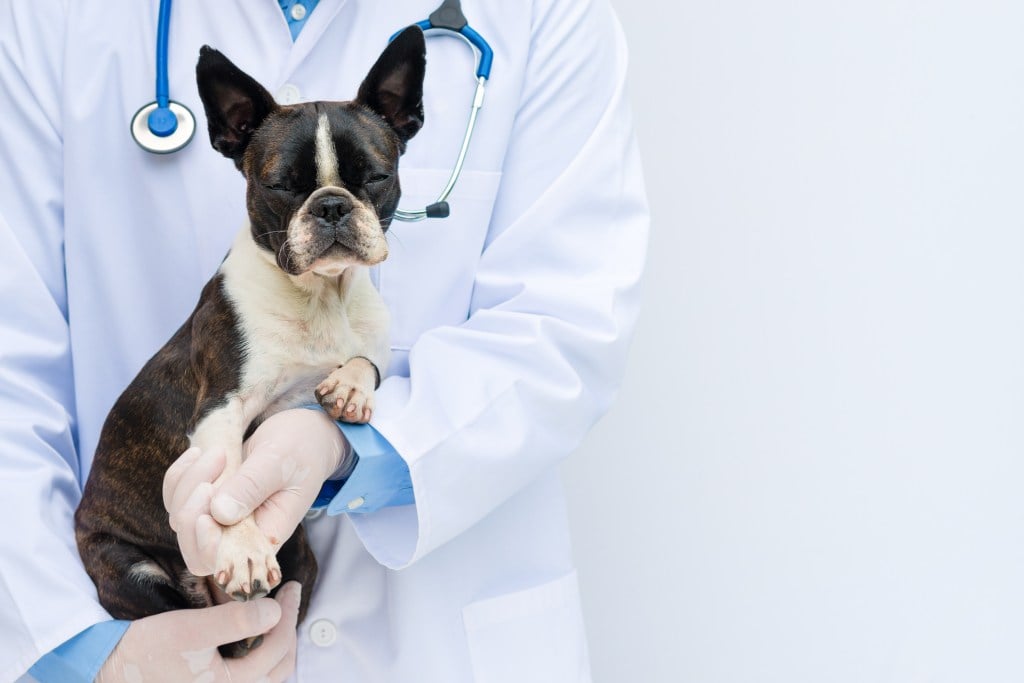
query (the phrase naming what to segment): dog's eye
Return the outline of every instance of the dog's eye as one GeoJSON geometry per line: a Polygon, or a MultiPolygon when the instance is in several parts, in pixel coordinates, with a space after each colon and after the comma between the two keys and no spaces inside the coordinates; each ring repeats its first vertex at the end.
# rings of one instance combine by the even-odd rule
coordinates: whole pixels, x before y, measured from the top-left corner
{"type": "Polygon", "coordinates": [[[368,184],[380,183],[390,179],[392,175],[386,174],[372,174],[367,181],[368,184]]]}
{"type": "Polygon", "coordinates": [[[291,193],[292,191],[289,187],[279,184],[269,184],[264,186],[265,188],[276,192],[282,192],[291,193]]]}

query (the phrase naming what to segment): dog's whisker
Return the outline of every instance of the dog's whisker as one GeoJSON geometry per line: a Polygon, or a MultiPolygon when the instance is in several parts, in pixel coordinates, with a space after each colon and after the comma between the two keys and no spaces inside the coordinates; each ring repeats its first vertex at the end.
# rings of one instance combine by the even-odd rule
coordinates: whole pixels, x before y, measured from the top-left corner
{"type": "Polygon", "coordinates": [[[288,230],[271,230],[259,233],[255,236],[258,238],[274,234],[280,234],[282,233],[287,234],[288,230]]]}
{"type": "Polygon", "coordinates": [[[392,232],[388,232],[383,235],[386,243],[390,245],[391,243],[389,239],[393,237],[404,250],[405,246],[401,240],[399,235],[392,232]]]}
{"type": "Polygon", "coordinates": [[[290,272],[292,252],[290,246],[291,237],[288,237],[282,244],[278,251],[278,258],[281,262],[281,256],[283,252],[283,265],[286,271],[290,272]]]}

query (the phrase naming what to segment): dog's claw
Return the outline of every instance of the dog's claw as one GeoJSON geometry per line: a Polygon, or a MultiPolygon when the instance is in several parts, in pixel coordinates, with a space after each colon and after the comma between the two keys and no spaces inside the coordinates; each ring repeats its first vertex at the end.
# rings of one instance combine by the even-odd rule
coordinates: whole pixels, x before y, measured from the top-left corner
{"type": "Polygon", "coordinates": [[[283,577],[272,547],[251,517],[226,529],[219,548],[217,567],[223,567],[216,572],[217,582],[226,593],[236,600],[247,601],[262,597],[279,584],[283,577]]]}
{"type": "Polygon", "coordinates": [[[359,423],[367,421],[364,415],[372,410],[374,402],[373,389],[373,368],[366,363],[351,363],[334,370],[315,390],[316,398],[332,419],[353,423],[359,423]]]}

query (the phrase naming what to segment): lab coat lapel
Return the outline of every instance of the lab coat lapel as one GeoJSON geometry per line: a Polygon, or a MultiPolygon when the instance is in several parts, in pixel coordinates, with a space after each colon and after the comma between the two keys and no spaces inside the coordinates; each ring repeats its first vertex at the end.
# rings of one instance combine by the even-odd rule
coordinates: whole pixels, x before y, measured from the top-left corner
{"type": "MultiPolygon", "coordinates": [[[[320,0],[296,39],[289,54],[284,70],[279,76],[279,83],[286,82],[307,57],[326,31],[337,18],[343,7],[348,4],[351,0],[320,0]]],[[[272,3],[277,6],[276,0],[272,3]]]]}

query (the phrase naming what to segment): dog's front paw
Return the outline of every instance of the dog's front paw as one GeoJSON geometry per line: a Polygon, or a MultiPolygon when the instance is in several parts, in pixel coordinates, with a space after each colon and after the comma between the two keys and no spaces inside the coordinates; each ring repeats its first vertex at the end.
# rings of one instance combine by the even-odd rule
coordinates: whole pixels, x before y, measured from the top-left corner
{"type": "Polygon", "coordinates": [[[234,525],[225,528],[219,547],[214,578],[218,586],[227,594],[236,600],[246,601],[265,596],[281,582],[282,574],[273,548],[251,516],[234,525]]]}
{"type": "Polygon", "coordinates": [[[367,423],[371,420],[374,404],[373,392],[376,382],[376,370],[370,362],[360,358],[355,358],[331,373],[315,390],[316,398],[332,419],[353,423],[367,423]]]}

